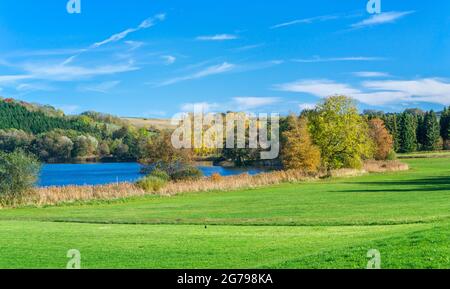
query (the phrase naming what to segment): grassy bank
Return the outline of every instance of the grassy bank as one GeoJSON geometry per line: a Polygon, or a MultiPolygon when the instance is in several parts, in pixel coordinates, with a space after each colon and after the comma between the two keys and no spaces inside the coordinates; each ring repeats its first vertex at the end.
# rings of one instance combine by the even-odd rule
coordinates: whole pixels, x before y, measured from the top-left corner
{"type": "Polygon", "coordinates": [[[368,261],[366,254],[369,249],[377,249],[382,253],[382,268],[450,268],[448,242],[450,235],[450,159],[413,159],[407,161],[412,169],[408,171],[372,174],[351,178],[336,178],[296,184],[282,184],[261,188],[223,192],[219,191],[178,195],[170,198],[155,196],[137,197],[119,202],[36,208],[6,209],[0,211],[0,267],[7,268],[27,267],[44,268],[65,268],[67,250],[75,248],[82,252],[82,267],[89,268],[333,268],[364,268],[368,261]]]}

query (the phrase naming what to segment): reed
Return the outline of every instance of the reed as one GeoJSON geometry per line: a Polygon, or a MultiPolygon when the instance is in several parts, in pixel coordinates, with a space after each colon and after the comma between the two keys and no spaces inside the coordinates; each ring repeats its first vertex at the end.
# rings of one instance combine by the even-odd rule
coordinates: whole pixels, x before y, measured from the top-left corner
{"type": "MultiPolygon", "coordinates": [[[[289,170],[287,171],[275,171],[252,176],[247,174],[236,176],[232,176],[224,177],[216,175],[198,180],[171,182],[164,187],[154,192],[147,192],[132,183],[124,183],[107,185],[91,186],[70,186],[37,188],[21,196],[3,196],[0,200],[0,207],[45,206],[84,201],[107,200],[114,200],[149,195],[172,196],[184,193],[193,193],[213,191],[227,191],[239,189],[249,189],[256,188],[284,183],[292,183],[315,180],[329,175],[324,172],[320,172],[315,174],[310,174],[297,170],[289,170]]],[[[361,175],[367,173],[376,173],[408,170],[409,166],[398,161],[369,161],[364,164],[363,170],[346,169],[336,170],[331,173],[331,177],[348,177],[361,175]]]]}

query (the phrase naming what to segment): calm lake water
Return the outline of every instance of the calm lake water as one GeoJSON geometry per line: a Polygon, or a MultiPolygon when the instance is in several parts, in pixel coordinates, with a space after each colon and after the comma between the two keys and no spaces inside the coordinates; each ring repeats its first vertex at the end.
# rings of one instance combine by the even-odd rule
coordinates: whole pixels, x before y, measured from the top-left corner
{"type": "MultiPolygon", "coordinates": [[[[119,182],[134,182],[143,176],[140,172],[140,165],[136,163],[97,163],[93,164],[45,164],[42,169],[40,179],[38,185],[42,187],[53,186],[80,185],[97,185],[114,183],[119,182]]],[[[211,166],[199,166],[205,176],[210,176],[215,173],[217,173],[223,176],[239,175],[244,173],[255,174],[263,172],[258,169],[236,169],[211,166]]]]}

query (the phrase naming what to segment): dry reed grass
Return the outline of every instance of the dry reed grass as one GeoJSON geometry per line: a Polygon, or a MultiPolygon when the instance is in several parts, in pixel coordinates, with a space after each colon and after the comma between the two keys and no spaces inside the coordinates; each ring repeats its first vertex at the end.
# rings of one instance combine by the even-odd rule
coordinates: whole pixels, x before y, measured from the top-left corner
{"type": "MultiPolygon", "coordinates": [[[[20,197],[4,197],[0,199],[0,207],[41,206],[45,206],[84,201],[109,200],[114,200],[132,197],[150,195],[172,196],[183,193],[191,193],[213,191],[228,191],[238,189],[248,189],[280,184],[283,183],[307,181],[321,178],[328,175],[322,172],[314,175],[305,173],[297,170],[290,170],[288,171],[276,171],[252,176],[247,174],[236,176],[223,177],[215,175],[209,178],[204,178],[200,180],[172,182],[157,192],[155,193],[149,193],[130,183],[123,183],[111,185],[91,186],[72,186],[56,187],[38,188],[20,197]]],[[[365,163],[363,170],[345,169],[338,170],[331,173],[331,177],[351,177],[374,172],[378,173],[383,172],[409,170],[408,165],[395,161],[379,162],[381,161],[370,161],[365,163]]]]}

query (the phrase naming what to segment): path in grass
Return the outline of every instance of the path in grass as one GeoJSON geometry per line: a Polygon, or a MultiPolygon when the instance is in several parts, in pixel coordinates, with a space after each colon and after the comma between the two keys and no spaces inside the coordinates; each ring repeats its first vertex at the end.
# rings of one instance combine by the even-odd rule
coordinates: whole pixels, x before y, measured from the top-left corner
{"type": "Polygon", "coordinates": [[[409,160],[411,171],[297,184],[288,184],[252,190],[190,194],[168,198],[152,197],[134,199],[121,202],[42,208],[10,209],[0,211],[0,267],[14,268],[19,267],[65,267],[67,249],[76,248],[82,252],[84,266],[94,268],[116,268],[121,267],[144,268],[251,268],[259,267],[282,268],[316,267],[336,268],[359,267],[367,261],[365,253],[374,247],[385,249],[386,267],[408,267],[413,268],[450,267],[444,253],[449,252],[450,182],[450,159],[409,160]],[[427,254],[429,259],[420,257],[427,254]]]}

